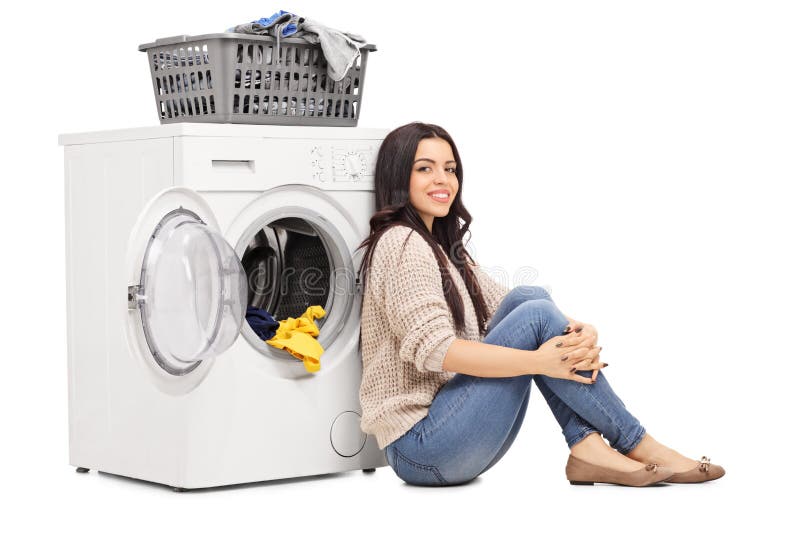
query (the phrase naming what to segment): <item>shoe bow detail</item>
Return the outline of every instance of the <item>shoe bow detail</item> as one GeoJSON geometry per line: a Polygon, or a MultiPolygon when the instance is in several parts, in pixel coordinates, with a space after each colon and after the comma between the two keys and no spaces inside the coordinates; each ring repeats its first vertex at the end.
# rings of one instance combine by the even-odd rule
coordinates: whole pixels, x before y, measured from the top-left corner
{"type": "Polygon", "coordinates": [[[711,461],[710,457],[702,456],[699,467],[700,471],[707,472],[709,471],[711,461]]]}
{"type": "Polygon", "coordinates": [[[653,464],[655,463],[651,464],[647,464],[645,468],[648,472],[649,471],[657,472],[658,466],[658,464],[653,464]]]}

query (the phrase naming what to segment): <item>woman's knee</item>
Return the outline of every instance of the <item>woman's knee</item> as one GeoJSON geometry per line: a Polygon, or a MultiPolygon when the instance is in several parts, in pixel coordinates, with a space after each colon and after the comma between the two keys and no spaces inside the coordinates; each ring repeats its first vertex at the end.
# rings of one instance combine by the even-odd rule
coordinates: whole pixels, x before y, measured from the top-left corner
{"type": "Polygon", "coordinates": [[[552,302],[552,298],[547,290],[541,286],[518,286],[513,289],[517,289],[521,295],[524,295],[528,297],[528,300],[538,300],[543,299],[548,300],[552,302]]]}
{"type": "Polygon", "coordinates": [[[522,301],[535,300],[540,300],[542,299],[552,301],[552,298],[546,289],[540,286],[532,285],[521,285],[513,288],[509,294],[514,298],[522,301]]]}
{"type": "Polygon", "coordinates": [[[541,338],[539,342],[542,343],[552,336],[561,334],[568,321],[563,314],[551,300],[543,299],[525,301],[518,307],[524,315],[526,322],[531,325],[541,338]]]}
{"type": "Polygon", "coordinates": [[[522,309],[533,318],[537,318],[541,316],[549,316],[560,313],[555,304],[551,300],[545,299],[536,299],[532,300],[527,300],[521,303],[518,307],[522,309]]]}
{"type": "Polygon", "coordinates": [[[545,299],[535,299],[521,302],[499,320],[497,325],[492,325],[483,342],[509,347],[532,350],[552,336],[561,334],[568,323],[567,320],[552,301],[545,299]]]}

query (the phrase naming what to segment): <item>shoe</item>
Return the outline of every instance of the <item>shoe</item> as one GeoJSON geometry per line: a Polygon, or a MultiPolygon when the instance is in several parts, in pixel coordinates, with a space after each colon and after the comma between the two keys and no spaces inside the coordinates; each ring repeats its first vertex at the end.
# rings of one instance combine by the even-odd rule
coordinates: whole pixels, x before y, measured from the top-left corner
{"type": "Polygon", "coordinates": [[[711,464],[711,459],[705,456],[703,456],[696,467],[687,471],[677,473],[663,482],[674,483],[699,483],[714,480],[720,478],[725,475],[725,470],[720,466],[715,464],[711,464]]]}
{"type": "Polygon", "coordinates": [[[648,464],[638,471],[626,472],[603,467],[584,461],[570,454],[566,467],[566,475],[571,485],[592,485],[596,483],[605,483],[629,486],[643,487],[659,483],[673,476],[674,472],[665,467],[654,464],[648,464]]]}

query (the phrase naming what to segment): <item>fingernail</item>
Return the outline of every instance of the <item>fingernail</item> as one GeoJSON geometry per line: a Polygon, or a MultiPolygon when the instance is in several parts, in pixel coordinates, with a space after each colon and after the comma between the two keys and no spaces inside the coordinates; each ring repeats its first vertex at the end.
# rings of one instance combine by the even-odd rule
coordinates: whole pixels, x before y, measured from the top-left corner
{"type": "Polygon", "coordinates": [[[579,333],[580,332],[582,331],[582,327],[577,327],[575,331],[579,333]]]}
{"type": "Polygon", "coordinates": [[[566,361],[568,358],[567,354],[566,356],[565,354],[561,359],[561,361],[566,361]]]}
{"type": "Polygon", "coordinates": [[[556,345],[556,347],[560,347],[564,344],[562,342],[558,342],[556,345]]]}
{"type": "Polygon", "coordinates": [[[563,334],[566,334],[570,332],[571,331],[571,327],[568,326],[564,329],[563,334]]]}

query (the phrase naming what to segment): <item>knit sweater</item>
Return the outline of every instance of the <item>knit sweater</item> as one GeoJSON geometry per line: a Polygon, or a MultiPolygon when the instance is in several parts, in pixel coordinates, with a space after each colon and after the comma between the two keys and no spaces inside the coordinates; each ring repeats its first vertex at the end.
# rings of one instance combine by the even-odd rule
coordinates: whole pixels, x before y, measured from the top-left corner
{"type": "MultiPolygon", "coordinates": [[[[361,347],[363,371],[359,394],[362,409],[361,428],[365,433],[375,435],[380,450],[404,434],[428,413],[428,409],[439,389],[457,373],[442,370],[443,361],[448,348],[456,338],[483,342],[473,304],[461,274],[448,257],[448,268],[464,306],[465,326],[463,331],[456,332],[454,320],[445,298],[440,271],[435,255],[426,240],[416,231],[404,226],[395,226],[385,232],[375,245],[363,295],[361,317],[361,347]]],[[[476,265],[472,268],[483,293],[491,319],[509,289],[497,282],[476,265]]]]}

